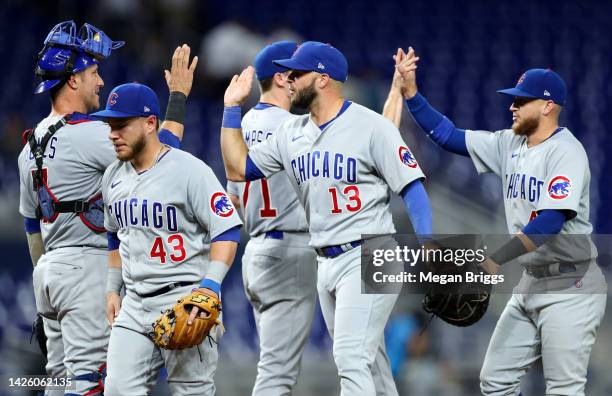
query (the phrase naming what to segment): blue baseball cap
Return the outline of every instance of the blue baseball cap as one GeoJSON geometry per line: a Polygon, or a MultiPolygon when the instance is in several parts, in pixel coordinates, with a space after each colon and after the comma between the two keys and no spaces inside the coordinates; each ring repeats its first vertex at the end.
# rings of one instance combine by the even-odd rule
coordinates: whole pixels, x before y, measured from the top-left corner
{"type": "Polygon", "coordinates": [[[277,65],[287,69],[305,71],[312,71],[323,74],[328,74],[332,79],[342,82],[346,82],[348,75],[348,64],[344,55],[337,49],[329,44],[313,41],[307,41],[300,45],[289,59],[281,59],[272,61],[277,65]]]}
{"type": "Polygon", "coordinates": [[[256,76],[259,81],[272,77],[275,73],[287,71],[287,69],[272,63],[276,59],[290,58],[296,50],[298,46],[297,43],[290,41],[278,41],[263,48],[258,54],[255,59],[254,64],[256,76]]]}
{"type": "Polygon", "coordinates": [[[567,91],[566,85],[560,75],[549,69],[531,69],[522,74],[515,87],[496,91],[500,93],[513,96],[551,100],[562,107],[565,103],[567,91]]]}
{"type": "Polygon", "coordinates": [[[145,85],[137,83],[129,83],[115,87],[111,92],[108,98],[105,109],[92,114],[92,116],[104,118],[119,118],[146,117],[153,115],[159,118],[160,114],[160,106],[157,96],[153,90],[145,85]]]}

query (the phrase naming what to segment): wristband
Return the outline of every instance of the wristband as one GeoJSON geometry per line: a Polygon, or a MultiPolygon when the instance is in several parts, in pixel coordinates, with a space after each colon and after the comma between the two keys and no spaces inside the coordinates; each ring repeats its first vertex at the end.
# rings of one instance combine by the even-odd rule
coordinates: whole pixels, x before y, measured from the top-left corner
{"type": "Polygon", "coordinates": [[[230,128],[241,129],[241,110],[240,106],[231,106],[229,107],[224,107],[222,126],[224,128],[230,128]]]}
{"type": "Polygon", "coordinates": [[[165,117],[165,121],[173,121],[182,124],[184,124],[185,115],[186,111],[186,102],[187,98],[185,94],[178,91],[174,91],[170,93],[170,94],[165,117]]]}
{"type": "Polygon", "coordinates": [[[221,286],[220,284],[210,279],[203,279],[200,284],[200,288],[204,288],[209,289],[213,291],[218,295],[220,294],[220,290],[221,286]]]}
{"type": "Polygon", "coordinates": [[[118,294],[120,294],[124,283],[122,277],[122,268],[110,267],[108,268],[107,279],[106,292],[112,292],[118,294]]]}
{"type": "Polygon", "coordinates": [[[223,262],[218,260],[210,261],[205,275],[204,280],[211,280],[221,284],[224,278],[229,270],[229,266],[223,262]]]}
{"type": "Polygon", "coordinates": [[[522,242],[519,238],[515,236],[490,256],[491,259],[500,266],[528,252],[522,242]]]}

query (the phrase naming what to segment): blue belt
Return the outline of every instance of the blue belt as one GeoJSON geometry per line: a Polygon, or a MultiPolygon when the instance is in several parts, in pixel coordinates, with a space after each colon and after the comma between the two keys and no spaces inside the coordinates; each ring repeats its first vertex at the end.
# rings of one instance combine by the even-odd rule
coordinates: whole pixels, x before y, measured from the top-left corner
{"type": "Polygon", "coordinates": [[[273,239],[282,240],[284,239],[284,236],[282,231],[278,231],[274,230],[273,231],[269,231],[265,233],[265,238],[269,238],[273,239]]]}
{"type": "Polygon", "coordinates": [[[329,258],[333,258],[338,256],[355,248],[360,246],[362,244],[362,240],[356,240],[358,241],[353,241],[345,244],[329,246],[324,247],[315,249],[319,256],[323,256],[329,258]]]}

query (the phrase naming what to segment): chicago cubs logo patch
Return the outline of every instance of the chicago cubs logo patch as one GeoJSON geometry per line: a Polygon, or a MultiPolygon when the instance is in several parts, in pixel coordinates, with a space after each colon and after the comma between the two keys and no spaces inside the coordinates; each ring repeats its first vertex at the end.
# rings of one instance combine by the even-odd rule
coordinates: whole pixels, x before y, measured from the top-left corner
{"type": "Polygon", "coordinates": [[[215,192],[212,196],[210,201],[210,205],[211,209],[217,216],[222,217],[227,217],[231,216],[234,212],[234,208],[230,200],[227,195],[223,192],[215,192]]]}
{"type": "Polygon", "coordinates": [[[113,105],[115,105],[119,96],[116,92],[112,92],[108,99],[108,104],[112,106],[113,105]]]}
{"type": "Polygon", "coordinates": [[[411,168],[416,168],[417,166],[417,162],[415,158],[408,148],[400,145],[399,150],[399,157],[401,162],[411,168]]]}
{"type": "Polygon", "coordinates": [[[557,176],[553,177],[548,186],[548,192],[549,196],[553,199],[557,199],[558,200],[567,198],[571,194],[572,185],[571,181],[568,177],[564,176],[557,176]]]}

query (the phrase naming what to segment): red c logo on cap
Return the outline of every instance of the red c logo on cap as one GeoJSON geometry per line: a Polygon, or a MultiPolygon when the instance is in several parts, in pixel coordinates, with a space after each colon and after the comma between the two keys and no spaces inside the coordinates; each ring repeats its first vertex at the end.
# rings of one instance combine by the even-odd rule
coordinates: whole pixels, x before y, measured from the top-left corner
{"type": "Polygon", "coordinates": [[[119,96],[116,92],[112,92],[108,99],[108,103],[110,106],[115,105],[119,96]]]}

